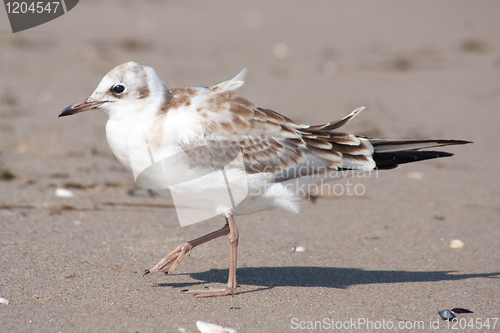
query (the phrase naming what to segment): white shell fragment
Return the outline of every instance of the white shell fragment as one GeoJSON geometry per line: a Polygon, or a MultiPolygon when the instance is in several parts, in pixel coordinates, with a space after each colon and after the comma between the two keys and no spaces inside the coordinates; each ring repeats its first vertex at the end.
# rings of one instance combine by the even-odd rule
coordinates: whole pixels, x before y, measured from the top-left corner
{"type": "Polygon", "coordinates": [[[0,297],[0,304],[7,305],[9,305],[9,300],[3,297],[0,297]]]}
{"type": "Polygon", "coordinates": [[[303,252],[307,249],[306,248],[302,246],[298,246],[293,248],[292,247],[291,252],[303,252]]]}
{"type": "Polygon", "coordinates": [[[72,191],[62,188],[57,188],[55,191],[55,195],[58,197],[66,197],[64,198],[74,197],[74,195],[72,191]]]}
{"type": "Polygon", "coordinates": [[[464,242],[460,240],[456,239],[451,241],[449,247],[455,249],[464,247],[464,242]]]}
{"type": "Polygon", "coordinates": [[[219,325],[214,324],[201,321],[197,321],[196,323],[198,330],[202,333],[236,333],[236,330],[231,328],[219,326],[219,325]]]}

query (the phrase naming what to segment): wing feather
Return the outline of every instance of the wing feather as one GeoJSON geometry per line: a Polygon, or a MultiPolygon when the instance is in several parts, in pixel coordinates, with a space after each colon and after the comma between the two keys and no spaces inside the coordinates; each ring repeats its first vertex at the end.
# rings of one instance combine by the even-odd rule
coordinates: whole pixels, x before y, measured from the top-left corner
{"type": "Polygon", "coordinates": [[[185,153],[191,166],[218,169],[225,167],[241,153],[246,173],[272,173],[276,181],[285,181],[292,178],[325,172],[325,168],[333,170],[348,169],[370,171],[376,167],[387,169],[397,167],[398,164],[451,155],[443,152],[417,152],[421,149],[469,143],[461,140],[391,140],[366,138],[336,131],[349,122],[365,108],[360,107],[343,118],[326,124],[310,126],[297,123],[287,117],[272,110],[259,107],[239,96],[233,91],[242,86],[245,69],[233,79],[212,87],[203,87],[169,90],[165,98],[166,104],[160,111],[161,115],[167,115],[172,110],[181,110],[185,107],[195,107],[205,135],[200,142],[179,142],[178,144],[185,153]]]}
{"type": "Polygon", "coordinates": [[[283,180],[299,175],[313,174],[327,168],[335,170],[343,166],[343,159],[351,156],[364,156],[364,158],[349,158],[349,165],[355,168],[366,169],[368,164],[374,166],[371,156],[373,149],[368,140],[362,140],[353,135],[332,131],[347,123],[364,108],[359,108],[343,119],[328,124],[313,126],[302,125],[272,110],[258,107],[226,88],[233,85],[226,83],[210,88],[213,96],[204,100],[197,108],[202,124],[206,128],[205,137],[206,145],[205,152],[201,153],[200,149],[193,151],[189,150],[191,164],[197,164],[196,158],[200,158],[199,162],[203,164],[207,163],[207,156],[211,156],[208,161],[215,168],[220,168],[234,160],[236,152],[241,152],[247,173],[273,172],[276,180],[283,180]],[[224,154],[225,149],[229,151],[224,154]]]}

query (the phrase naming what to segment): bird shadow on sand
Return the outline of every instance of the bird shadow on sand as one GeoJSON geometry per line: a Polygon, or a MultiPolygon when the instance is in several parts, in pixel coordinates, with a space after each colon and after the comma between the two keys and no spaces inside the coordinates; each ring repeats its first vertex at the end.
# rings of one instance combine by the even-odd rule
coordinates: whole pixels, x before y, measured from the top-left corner
{"type": "MultiPolygon", "coordinates": [[[[266,289],[271,289],[277,286],[286,287],[321,287],[343,289],[353,285],[372,284],[451,281],[475,278],[500,278],[500,272],[488,273],[459,274],[455,271],[395,271],[367,270],[356,268],[309,267],[308,267],[244,267],[237,270],[238,285],[251,285],[261,287],[250,292],[266,289]]],[[[191,283],[159,283],[157,287],[174,287],[181,288],[208,283],[227,283],[228,269],[222,270],[212,270],[196,273],[182,274],[178,275],[189,275],[194,279],[198,280],[191,283]]]]}

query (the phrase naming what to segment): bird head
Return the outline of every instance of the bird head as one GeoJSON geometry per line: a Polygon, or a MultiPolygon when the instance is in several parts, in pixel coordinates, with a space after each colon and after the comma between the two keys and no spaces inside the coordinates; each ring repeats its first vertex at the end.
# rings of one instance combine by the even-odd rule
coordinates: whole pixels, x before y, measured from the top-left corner
{"type": "Polygon", "coordinates": [[[80,102],[71,105],[66,108],[60,113],[59,117],[67,116],[86,111],[97,109],[103,110],[111,117],[118,117],[125,116],[131,113],[139,112],[155,101],[155,96],[162,93],[167,88],[152,68],[140,65],[134,62],[127,62],[112,69],[101,81],[96,89],[91,96],[80,102]]]}

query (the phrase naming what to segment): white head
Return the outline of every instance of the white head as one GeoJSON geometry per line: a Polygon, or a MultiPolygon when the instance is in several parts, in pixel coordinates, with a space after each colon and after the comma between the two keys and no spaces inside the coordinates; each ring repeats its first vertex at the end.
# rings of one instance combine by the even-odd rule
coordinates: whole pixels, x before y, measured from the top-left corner
{"type": "Polygon", "coordinates": [[[134,62],[129,62],[118,66],[111,70],[101,81],[96,89],[89,98],[81,102],[72,105],[63,110],[59,117],[70,115],[85,111],[96,109],[100,109],[108,113],[110,117],[117,118],[126,116],[133,112],[139,112],[145,109],[152,103],[156,104],[160,97],[168,88],[159,78],[152,68],[140,65],[134,62]]]}

